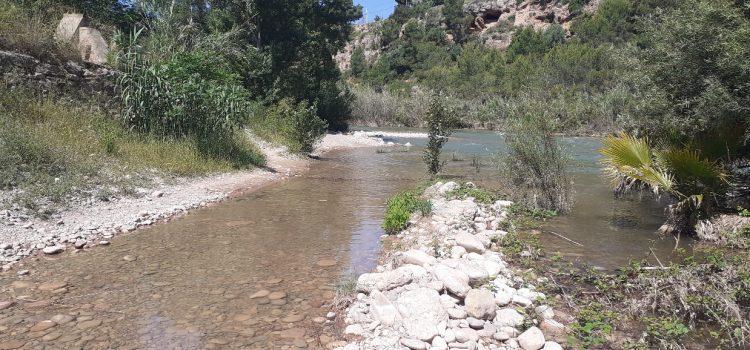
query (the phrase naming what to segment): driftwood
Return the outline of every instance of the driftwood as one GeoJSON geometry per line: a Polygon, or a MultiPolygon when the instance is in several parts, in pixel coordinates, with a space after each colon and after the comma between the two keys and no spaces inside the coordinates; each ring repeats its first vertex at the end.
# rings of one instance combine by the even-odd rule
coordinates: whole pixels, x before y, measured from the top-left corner
{"type": "Polygon", "coordinates": [[[572,240],[560,234],[550,231],[548,231],[549,233],[554,235],[569,242],[582,247],[584,246],[582,244],[572,240]]]}

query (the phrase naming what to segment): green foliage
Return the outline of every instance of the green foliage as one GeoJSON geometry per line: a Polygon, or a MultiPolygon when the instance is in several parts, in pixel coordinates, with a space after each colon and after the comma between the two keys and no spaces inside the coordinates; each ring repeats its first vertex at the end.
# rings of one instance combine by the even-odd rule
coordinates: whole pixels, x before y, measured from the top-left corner
{"type": "Polygon", "coordinates": [[[56,23],[48,19],[53,16],[58,17],[54,10],[60,10],[59,5],[52,8],[40,8],[33,6],[29,6],[21,2],[9,0],[0,0],[0,49],[18,52],[30,55],[46,61],[63,62],[70,60],[79,61],[81,57],[68,45],[58,42],[53,39],[56,23]]]}
{"type": "Polygon", "coordinates": [[[565,38],[565,31],[558,25],[554,25],[543,31],[537,31],[530,27],[524,27],[516,31],[513,36],[511,43],[507,49],[508,58],[512,61],[518,56],[534,54],[542,54],[548,51],[553,47],[563,42],[565,38]]]}
{"type": "Polygon", "coordinates": [[[681,344],[680,340],[691,331],[690,329],[679,320],[673,317],[660,317],[656,318],[650,317],[645,318],[647,336],[650,338],[653,345],[672,346],[681,344]]]}
{"type": "Polygon", "coordinates": [[[477,187],[472,184],[462,183],[459,188],[450,192],[446,194],[447,198],[454,199],[465,199],[470,197],[475,199],[477,202],[485,204],[491,204],[498,200],[498,195],[486,189],[477,187]]]}
{"type": "Polygon", "coordinates": [[[427,113],[428,141],[424,151],[423,160],[427,166],[428,173],[434,178],[439,173],[442,168],[443,164],[440,158],[442,148],[447,141],[451,131],[452,119],[446,106],[440,96],[434,96],[431,101],[427,113]]]}
{"type": "Polygon", "coordinates": [[[576,322],[572,323],[570,327],[576,337],[572,339],[572,342],[577,343],[584,348],[590,348],[599,346],[607,342],[606,338],[613,330],[613,321],[615,314],[605,308],[600,304],[596,303],[592,303],[579,310],[576,316],[576,322]]]}
{"type": "Polygon", "coordinates": [[[608,43],[620,43],[628,39],[633,29],[631,23],[631,19],[633,15],[633,6],[631,0],[604,0],[599,6],[598,10],[594,14],[575,21],[571,30],[576,36],[580,40],[587,43],[599,44],[608,43]]]}
{"type": "MultiPolygon", "coordinates": [[[[683,144],[717,137],[715,131],[730,135],[727,131],[746,128],[750,105],[750,62],[746,59],[750,54],[750,19],[744,15],[742,8],[731,1],[686,0],[681,2],[678,8],[649,23],[642,42],[647,48],[640,53],[640,65],[632,72],[644,71],[645,78],[636,74],[631,78],[646,92],[643,113],[634,123],[640,132],[650,136],[656,141],[683,144]]],[[[729,141],[735,138],[718,137],[725,142],[724,151],[735,147],[729,141]]]]}
{"type": "Polygon", "coordinates": [[[358,47],[354,49],[351,57],[351,61],[350,65],[351,74],[355,76],[359,76],[365,71],[367,63],[365,58],[364,51],[363,47],[358,47]]]}
{"type": "Polygon", "coordinates": [[[512,195],[515,200],[530,209],[535,210],[551,210],[561,213],[567,213],[572,206],[572,183],[566,169],[569,160],[555,139],[554,133],[555,127],[553,120],[542,115],[525,114],[515,118],[510,126],[511,133],[506,134],[505,141],[508,147],[508,154],[502,158],[502,174],[507,180],[509,188],[513,191],[512,195]]]}
{"type": "Polygon", "coordinates": [[[412,213],[419,211],[423,216],[429,215],[431,211],[431,202],[420,198],[418,194],[413,191],[404,191],[390,198],[387,203],[387,207],[382,226],[387,234],[396,234],[405,228],[412,213]]]}
{"type": "Polygon", "coordinates": [[[286,98],[267,108],[257,110],[254,119],[254,130],[261,136],[275,141],[285,145],[291,152],[300,153],[308,153],[313,151],[316,143],[323,137],[326,127],[326,122],[316,116],[316,107],[309,105],[305,102],[294,103],[292,99],[286,98]]]}

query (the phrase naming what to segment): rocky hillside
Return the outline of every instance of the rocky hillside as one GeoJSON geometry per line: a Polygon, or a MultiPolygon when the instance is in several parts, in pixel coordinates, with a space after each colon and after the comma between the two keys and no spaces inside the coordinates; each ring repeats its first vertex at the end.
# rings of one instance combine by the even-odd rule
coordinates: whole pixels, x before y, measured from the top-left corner
{"type": "MultiPolygon", "coordinates": [[[[594,13],[601,0],[521,0],[466,0],[460,8],[464,17],[463,29],[472,39],[476,39],[487,46],[499,49],[506,49],[510,44],[514,31],[519,28],[530,27],[536,30],[543,30],[554,24],[560,25],[569,36],[572,19],[584,13],[594,13]]],[[[356,49],[362,49],[366,62],[373,63],[382,51],[387,49],[389,43],[383,41],[384,20],[356,26],[351,40],[344,49],[336,55],[336,62],[342,71],[350,70],[352,56],[356,49]]],[[[445,9],[446,5],[426,7],[425,11],[413,15],[413,19],[425,24],[429,28],[447,29],[445,9]]],[[[454,42],[454,37],[448,29],[445,40],[450,43],[454,42]]],[[[398,33],[399,37],[403,36],[404,23],[398,33]]],[[[428,2],[419,2],[421,6],[428,2]]],[[[416,10],[418,5],[412,5],[416,10]]]]}

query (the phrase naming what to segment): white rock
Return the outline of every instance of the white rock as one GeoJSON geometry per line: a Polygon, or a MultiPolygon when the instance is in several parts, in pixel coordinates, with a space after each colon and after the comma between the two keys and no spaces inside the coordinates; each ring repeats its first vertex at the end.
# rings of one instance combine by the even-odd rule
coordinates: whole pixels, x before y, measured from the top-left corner
{"type": "Polygon", "coordinates": [[[370,311],[381,324],[385,326],[391,326],[396,323],[400,316],[396,308],[380,290],[373,290],[371,294],[372,300],[371,299],[370,311]]]}
{"type": "Polygon", "coordinates": [[[463,255],[467,253],[466,249],[460,246],[453,246],[452,248],[451,246],[451,250],[450,254],[452,258],[457,259],[461,258],[463,255]]]}
{"type": "Polygon", "coordinates": [[[550,319],[554,318],[555,314],[553,308],[547,305],[542,305],[535,308],[536,313],[542,317],[544,319],[550,319]]]}
{"type": "Polygon", "coordinates": [[[514,294],[512,298],[512,302],[521,306],[526,307],[532,304],[532,301],[525,297],[518,294],[514,294]]]}
{"type": "Polygon", "coordinates": [[[511,302],[512,298],[511,294],[505,291],[501,290],[495,292],[495,301],[498,306],[503,306],[507,305],[511,302]]]}
{"type": "Polygon", "coordinates": [[[545,350],[563,350],[562,346],[556,342],[552,341],[547,341],[542,349],[545,350]]]}
{"type": "Polygon", "coordinates": [[[469,285],[469,278],[465,273],[441,264],[440,265],[436,265],[432,271],[436,278],[442,282],[447,290],[463,299],[471,288],[469,285]]]}
{"type": "Polygon", "coordinates": [[[51,255],[53,254],[57,254],[65,250],[65,247],[61,245],[56,245],[52,246],[46,247],[42,249],[43,253],[51,255]]]}
{"type": "Polygon", "coordinates": [[[460,328],[458,329],[454,329],[455,334],[456,338],[456,341],[464,343],[470,341],[476,341],[480,338],[476,330],[469,328],[460,328]]]}
{"type": "Polygon", "coordinates": [[[464,248],[469,252],[474,252],[481,253],[485,252],[486,249],[483,243],[478,239],[469,233],[461,232],[456,235],[455,238],[456,244],[464,248]]]}
{"type": "Polygon", "coordinates": [[[368,293],[377,288],[377,284],[385,279],[385,273],[364,273],[358,277],[356,287],[356,291],[368,293]]]}
{"type": "Polygon", "coordinates": [[[429,346],[429,344],[420,340],[414,339],[402,338],[400,341],[401,345],[413,350],[426,350],[429,346]]]}
{"type": "Polygon", "coordinates": [[[360,335],[364,333],[364,330],[361,324],[353,324],[346,327],[344,332],[345,334],[354,335],[360,335]]]}
{"type": "Polygon", "coordinates": [[[431,341],[435,336],[439,334],[439,324],[448,320],[448,315],[441,303],[439,294],[434,290],[427,288],[420,288],[413,290],[404,292],[398,298],[396,302],[397,308],[403,319],[403,324],[407,334],[411,337],[424,341],[431,341]]]}
{"type": "Polygon", "coordinates": [[[466,311],[468,315],[478,319],[492,319],[496,313],[496,305],[493,294],[491,291],[483,289],[471,289],[467,294],[464,302],[465,302],[466,311]]]}
{"type": "Polygon", "coordinates": [[[164,192],[160,191],[157,190],[157,191],[152,192],[151,197],[155,198],[159,198],[163,196],[164,194],[164,192]]]}
{"type": "Polygon", "coordinates": [[[448,345],[444,338],[437,336],[432,341],[431,345],[431,349],[438,350],[446,350],[448,349],[448,345]]]}
{"type": "Polygon", "coordinates": [[[411,264],[421,266],[425,266],[433,264],[436,262],[436,258],[420,250],[413,249],[402,253],[402,257],[405,264],[411,264]]]}
{"type": "Polygon", "coordinates": [[[456,308],[448,308],[447,311],[449,315],[450,319],[464,319],[468,316],[466,311],[462,309],[456,308]]]}
{"type": "Polygon", "coordinates": [[[517,340],[522,349],[527,350],[537,350],[542,348],[545,344],[545,340],[544,335],[540,329],[536,327],[531,327],[520,335],[518,336],[517,340]]]}
{"type": "Polygon", "coordinates": [[[410,283],[427,275],[427,271],[423,267],[411,264],[407,264],[399,267],[389,272],[385,272],[382,279],[376,282],[377,289],[383,291],[387,291],[410,283]]]}
{"type": "Polygon", "coordinates": [[[505,308],[497,311],[494,322],[498,326],[508,326],[515,327],[523,324],[524,316],[514,309],[510,308],[505,308]]]}

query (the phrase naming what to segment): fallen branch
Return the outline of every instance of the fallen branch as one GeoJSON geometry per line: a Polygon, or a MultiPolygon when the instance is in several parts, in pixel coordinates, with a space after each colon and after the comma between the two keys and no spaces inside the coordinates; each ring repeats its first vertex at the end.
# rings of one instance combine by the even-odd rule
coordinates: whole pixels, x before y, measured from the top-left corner
{"type": "Polygon", "coordinates": [[[558,237],[576,245],[583,247],[583,245],[582,244],[572,240],[560,234],[551,231],[547,231],[550,233],[558,237]]]}
{"type": "Polygon", "coordinates": [[[661,267],[662,268],[664,268],[665,267],[660,260],[653,250],[652,248],[649,248],[650,251],[655,258],[658,263],[661,267]]]}

